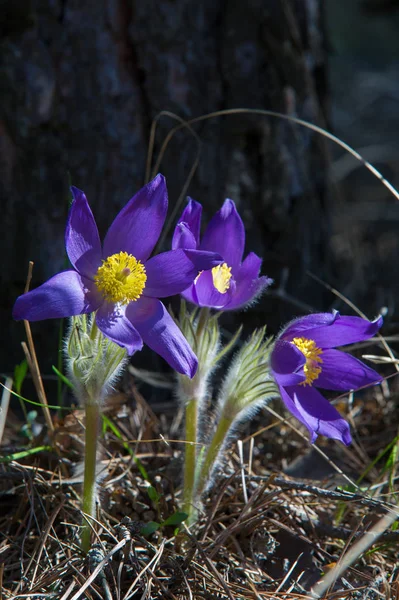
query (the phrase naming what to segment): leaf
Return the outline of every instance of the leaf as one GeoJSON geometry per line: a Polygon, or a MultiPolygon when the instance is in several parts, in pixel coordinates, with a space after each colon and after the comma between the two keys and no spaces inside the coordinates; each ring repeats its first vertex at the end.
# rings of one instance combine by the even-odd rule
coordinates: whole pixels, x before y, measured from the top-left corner
{"type": "Polygon", "coordinates": [[[71,389],[72,389],[73,391],[74,387],[71,381],[53,365],[52,364],[52,369],[60,380],[71,389]]]}
{"type": "Polygon", "coordinates": [[[177,511],[171,515],[162,523],[162,527],[167,526],[179,526],[184,521],[188,518],[188,514],[184,512],[177,511]]]}
{"type": "Polygon", "coordinates": [[[147,489],[147,492],[150,499],[155,505],[158,505],[161,496],[153,486],[149,486],[147,489]]]}
{"type": "Polygon", "coordinates": [[[21,392],[22,385],[27,373],[28,365],[27,366],[27,361],[24,359],[21,363],[15,366],[14,371],[14,385],[16,390],[19,395],[21,392]]]}
{"type": "Polygon", "coordinates": [[[57,410],[61,410],[70,411],[70,407],[62,407],[51,405],[45,405],[39,402],[36,402],[28,399],[8,388],[2,383],[0,381],[0,386],[5,389],[9,390],[12,395],[18,398],[22,401],[33,405],[41,407],[46,406],[49,408],[57,410]]]}
{"type": "Polygon", "coordinates": [[[50,446],[42,446],[38,447],[32,448],[31,449],[24,451],[17,452],[0,458],[0,463],[6,463],[10,462],[14,460],[19,460],[40,452],[47,451],[51,451],[54,449],[50,446]]]}
{"type": "Polygon", "coordinates": [[[161,528],[161,524],[157,522],[153,521],[150,521],[143,526],[140,531],[141,535],[146,536],[148,536],[152,534],[161,528]]]}

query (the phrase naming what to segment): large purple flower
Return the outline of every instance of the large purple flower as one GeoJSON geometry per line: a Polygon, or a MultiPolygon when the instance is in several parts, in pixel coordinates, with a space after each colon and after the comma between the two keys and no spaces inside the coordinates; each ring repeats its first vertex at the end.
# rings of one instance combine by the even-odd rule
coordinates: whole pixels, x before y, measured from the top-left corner
{"type": "Polygon", "coordinates": [[[310,433],[312,444],[316,439],[318,434],[341,441],[348,445],[351,441],[349,425],[333,406],[315,388],[319,388],[344,392],[378,383],[383,379],[380,375],[357,359],[346,353],[335,349],[338,346],[355,343],[369,339],[378,331],[382,324],[382,316],[371,322],[358,317],[342,316],[337,312],[312,314],[292,321],[280,335],[277,340],[271,356],[271,366],[273,374],[279,386],[282,399],[289,411],[306,426],[310,433]]]}
{"type": "Polygon", "coordinates": [[[96,322],[99,329],[109,338],[126,349],[129,354],[142,349],[143,342],[159,354],[177,371],[192,377],[197,369],[197,360],[187,341],[159,299],[179,293],[188,287],[201,269],[209,269],[221,262],[215,254],[193,250],[172,250],[149,258],[158,239],[166,217],[168,199],[165,178],[159,175],[135,195],[119,213],[108,230],[102,247],[94,218],[84,193],[76,188],[72,188],[74,199],[70,210],[65,237],[66,249],[73,269],[59,273],[36,289],[19,297],[14,305],[13,318],[33,321],[71,316],[96,311],[96,322]]]}
{"type": "Polygon", "coordinates": [[[179,220],[173,236],[172,248],[196,249],[216,252],[220,254],[223,259],[223,263],[210,269],[199,272],[194,282],[181,294],[185,299],[199,306],[227,310],[239,309],[253,301],[273,281],[266,277],[259,277],[262,260],[252,252],[242,261],[245,242],[245,232],[243,223],[232,200],[226,199],[222,207],[210,221],[200,242],[200,230],[202,206],[190,198],[188,203],[179,220]]]}

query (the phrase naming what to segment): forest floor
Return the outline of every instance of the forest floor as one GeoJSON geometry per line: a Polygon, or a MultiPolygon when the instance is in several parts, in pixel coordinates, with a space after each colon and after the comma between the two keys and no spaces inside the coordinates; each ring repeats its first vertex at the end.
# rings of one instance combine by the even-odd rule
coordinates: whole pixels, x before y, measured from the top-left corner
{"type": "Polygon", "coordinates": [[[396,474],[397,463],[399,408],[394,379],[349,399],[342,397],[342,409],[351,422],[354,441],[350,448],[320,437],[314,447],[309,445],[307,433],[297,429],[295,421],[277,414],[283,412],[279,403],[270,404],[240,435],[241,442],[232,445],[216,483],[205,498],[197,525],[188,529],[183,522],[179,531],[173,521],[179,511],[184,443],[178,440],[179,423],[178,406],[172,401],[151,407],[145,402],[140,385],[131,373],[124,380],[122,390],[111,398],[104,413],[101,464],[103,468],[97,523],[93,523],[94,547],[85,557],[79,547],[81,477],[75,471],[81,459],[84,412],[72,407],[65,415],[53,411],[54,434],[50,436],[39,415],[28,431],[15,399],[9,406],[1,450],[0,475],[0,600],[15,598],[74,600],[81,598],[114,600],[163,599],[286,599],[315,598],[342,599],[399,599],[399,585],[396,474]]]}

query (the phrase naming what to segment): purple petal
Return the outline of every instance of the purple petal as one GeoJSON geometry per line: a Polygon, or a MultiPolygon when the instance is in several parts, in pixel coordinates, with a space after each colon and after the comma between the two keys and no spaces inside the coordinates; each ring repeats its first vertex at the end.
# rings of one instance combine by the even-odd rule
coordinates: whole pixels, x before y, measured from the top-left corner
{"type": "Polygon", "coordinates": [[[383,321],[382,317],[378,317],[376,320],[371,322],[363,318],[351,316],[342,316],[338,315],[335,321],[329,326],[319,327],[306,331],[306,337],[315,341],[316,345],[321,348],[332,348],[367,340],[375,335],[382,325],[383,321]]]}
{"type": "Polygon", "coordinates": [[[154,179],[141,189],[127,204],[119,213],[108,230],[104,242],[104,258],[123,251],[132,255],[139,260],[144,261],[148,258],[157,242],[165,220],[168,201],[165,179],[162,175],[157,175],[154,179]]]}
{"type": "Polygon", "coordinates": [[[56,275],[34,290],[22,295],[16,300],[13,311],[13,319],[20,320],[37,321],[54,318],[62,318],[95,311],[102,302],[101,296],[97,292],[94,283],[86,278],[80,276],[76,271],[70,270],[56,275]]]}
{"type": "Polygon", "coordinates": [[[91,279],[101,263],[102,257],[101,244],[97,227],[91,210],[84,193],[75,187],[71,188],[74,198],[69,214],[65,235],[65,241],[67,253],[71,263],[80,274],[91,279]]]}
{"type": "Polygon", "coordinates": [[[258,277],[262,261],[263,260],[253,253],[249,253],[238,270],[236,277],[236,291],[229,305],[225,306],[225,310],[231,310],[241,308],[250,303],[254,302],[265,289],[274,282],[272,279],[265,277],[258,277]]]}
{"type": "Polygon", "coordinates": [[[219,253],[227,264],[232,267],[234,274],[241,261],[244,250],[245,238],[245,232],[243,223],[232,200],[227,199],[224,203],[222,208],[216,213],[209,223],[201,242],[200,249],[219,253]]]}
{"type": "Polygon", "coordinates": [[[192,232],[186,223],[178,223],[175,229],[172,241],[172,249],[175,250],[180,248],[183,249],[194,249],[198,246],[195,238],[192,232]]]}
{"type": "Polygon", "coordinates": [[[185,223],[188,228],[192,233],[196,244],[194,247],[198,246],[199,242],[201,220],[202,210],[202,205],[190,198],[188,198],[188,203],[183,212],[177,224],[185,223]]]}
{"type": "Polygon", "coordinates": [[[199,304],[194,283],[181,293],[181,296],[187,301],[196,305],[200,305],[199,304]]]}
{"type": "Polygon", "coordinates": [[[141,297],[138,301],[130,303],[126,310],[126,315],[138,330],[146,344],[153,350],[163,357],[173,369],[192,378],[195,374],[198,364],[196,357],[187,341],[161,302],[154,298],[141,297]]]}
{"type": "Polygon", "coordinates": [[[225,305],[229,304],[235,293],[235,282],[233,278],[230,279],[230,288],[224,293],[219,292],[213,284],[212,270],[208,270],[201,273],[195,283],[195,290],[198,306],[207,307],[218,309],[223,309],[225,305]]]}
{"type": "Polygon", "coordinates": [[[186,255],[190,260],[193,264],[197,272],[209,270],[216,266],[220,265],[224,262],[221,256],[214,252],[204,251],[202,250],[188,249],[184,251],[186,255]]]}
{"type": "Polygon", "coordinates": [[[321,388],[340,391],[356,390],[363,387],[381,382],[383,378],[375,371],[364,364],[359,360],[346,353],[332,349],[324,350],[320,357],[323,361],[320,365],[322,370],[318,378],[314,381],[314,385],[321,388]]]}
{"type": "Polygon", "coordinates": [[[312,329],[332,325],[340,314],[336,311],[332,313],[316,313],[295,319],[286,326],[279,337],[282,339],[291,340],[295,337],[302,336],[306,336],[305,332],[312,329]]]}
{"type": "Polygon", "coordinates": [[[98,310],[96,314],[96,322],[98,327],[105,336],[120,346],[126,349],[128,354],[131,355],[135,352],[141,350],[143,346],[143,341],[139,333],[125,316],[126,307],[118,306],[111,303],[104,302],[102,306],[98,310]]]}
{"type": "Polygon", "coordinates": [[[339,413],[317,390],[310,386],[292,386],[292,387],[280,389],[282,393],[282,398],[288,410],[301,422],[306,426],[310,434],[312,444],[319,434],[329,438],[338,440],[347,445],[351,443],[351,437],[349,425],[339,413]]]}
{"type": "Polygon", "coordinates": [[[302,382],[306,379],[302,368],[306,361],[305,357],[301,351],[295,346],[289,342],[283,341],[277,341],[273,349],[271,356],[271,367],[277,383],[281,386],[290,386],[298,384],[302,382]]]}
{"type": "Polygon", "coordinates": [[[152,297],[165,297],[175,295],[187,289],[197,276],[202,267],[208,268],[216,265],[220,263],[217,256],[213,253],[208,253],[197,251],[187,251],[179,249],[162,253],[148,260],[145,264],[147,279],[146,285],[143,292],[145,296],[152,297]]]}

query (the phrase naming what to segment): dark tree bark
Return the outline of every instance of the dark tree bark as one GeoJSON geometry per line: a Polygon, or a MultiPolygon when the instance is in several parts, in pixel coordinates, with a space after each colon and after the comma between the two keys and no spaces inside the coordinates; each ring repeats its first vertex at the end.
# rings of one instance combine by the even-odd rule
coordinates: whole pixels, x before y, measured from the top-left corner
{"type": "MultiPolygon", "coordinates": [[[[66,266],[63,236],[69,200],[69,182],[85,190],[102,234],[117,212],[143,183],[150,124],[159,111],[170,110],[186,120],[216,110],[241,107],[275,110],[321,123],[326,101],[326,70],[319,0],[249,0],[158,1],[152,0],[2,0],[3,23],[0,51],[0,176],[2,219],[0,240],[3,338],[1,368],[9,371],[22,356],[19,346],[23,328],[11,322],[11,304],[24,287],[28,260],[35,261],[33,287],[66,266]]],[[[325,162],[322,143],[308,131],[275,119],[243,114],[204,121],[193,127],[202,140],[200,163],[187,192],[203,204],[208,219],[228,196],[235,200],[247,226],[247,248],[264,256],[264,272],[276,278],[277,286],[285,277],[288,292],[299,302],[298,306],[268,296],[252,311],[244,314],[245,323],[262,324],[266,318],[276,329],[280,321],[299,311],[301,302],[316,309],[323,308],[323,291],[304,275],[308,270],[327,276],[328,218],[323,200],[325,162]]],[[[178,133],[169,145],[159,170],[167,176],[171,212],[195,159],[197,146],[187,129],[178,133]]],[[[57,326],[53,321],[35,325],[34,330],[42,361],[55,360],[57,326]]],[[[155,143],[155,152],[174,122],[166,116],[160,120],[155,143]]]]}

